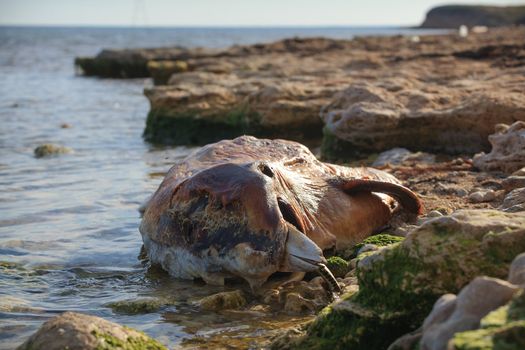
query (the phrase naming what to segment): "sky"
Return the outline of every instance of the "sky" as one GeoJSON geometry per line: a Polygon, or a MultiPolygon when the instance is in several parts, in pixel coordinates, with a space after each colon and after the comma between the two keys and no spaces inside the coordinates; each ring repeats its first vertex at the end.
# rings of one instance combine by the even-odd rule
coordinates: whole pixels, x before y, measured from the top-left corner
{"type": "MultiPolygon", "coordinates": [[[[416,25],[422,22],[425,13],[432,7],[450,3],[450,1],[422,0],[0,0],[0,25],[26,25],[117,26],[296,26],[369,26],[392,25],[416,25]]],[[[451,0],[455,3],[470,4],[519,5],[525,5],[525,0],[451,0]]]]}

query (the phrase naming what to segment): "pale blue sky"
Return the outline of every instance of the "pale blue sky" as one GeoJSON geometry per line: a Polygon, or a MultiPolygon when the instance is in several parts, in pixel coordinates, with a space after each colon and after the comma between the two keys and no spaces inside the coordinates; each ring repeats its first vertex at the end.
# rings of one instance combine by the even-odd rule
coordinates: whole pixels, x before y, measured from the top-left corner
{"type": "MultiPolygon", "coordinates": [[[[417,25],[423,20],[425,12],[434,6],[451,3],[446,1],[426,0],[252,0],[0,0],[0,25],[107,25],[130,26],[134,25],[163,26],[283,26],[306,25],[314,26],[331,25],[417,25]]],[[[463,4],[483,4],[514,5],[525,4],[524,0],[458,0],[463,4]]]]}

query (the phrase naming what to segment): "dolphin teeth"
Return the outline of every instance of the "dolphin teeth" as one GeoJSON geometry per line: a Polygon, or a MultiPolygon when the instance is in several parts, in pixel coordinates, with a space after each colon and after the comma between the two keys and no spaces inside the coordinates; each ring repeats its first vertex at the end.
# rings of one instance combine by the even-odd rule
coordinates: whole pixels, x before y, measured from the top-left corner
{"type": "Polygon", "coordinates": [[[319,264],[318,265],[318,271],[321,276],[327,283],[331,292],[333,293],[335,292],[340,293],[342,292],[341,287],[340,287],[338,282],[332,273],[325,264],[321,263],[319,264]]]}

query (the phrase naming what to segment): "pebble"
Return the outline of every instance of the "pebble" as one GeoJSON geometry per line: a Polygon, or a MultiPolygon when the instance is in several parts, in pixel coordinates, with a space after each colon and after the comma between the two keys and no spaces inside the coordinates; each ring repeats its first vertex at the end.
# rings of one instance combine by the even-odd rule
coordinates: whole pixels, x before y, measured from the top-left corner
{"type": "Polygon", "coordinates": [[[473,203],[478,203],[489,202],[493,201],[496,197],[496,193],[492,190],[488,190],[486,191],[476,191],[469,195],[469,201],[473,203]]]}
{"type": "Polygon", "coordinates": [[[440,212],[441,211],[436,210],[434,210],[430,211],[427,215],[427,217],[431,218],[440,217],[444,215],[440,212]]]}

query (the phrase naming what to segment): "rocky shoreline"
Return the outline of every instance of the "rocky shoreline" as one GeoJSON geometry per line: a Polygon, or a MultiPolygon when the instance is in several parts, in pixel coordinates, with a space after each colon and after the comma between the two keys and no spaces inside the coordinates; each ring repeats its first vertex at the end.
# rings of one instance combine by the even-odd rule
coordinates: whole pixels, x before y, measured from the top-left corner
{"type": "MultiPolygon", "coordinates": [[[[420,195],[427,211],[412,225],[393,222],[391,227],[346,251],[333,253],[329,265],[345,292],[334,302],[321,277],[311,276],[284,286],[270,285],[257,296],[240,289],[211,295],[196,302],[206,312],[243,312],[273,318],[282,313],[298,316],[296,325],[278,323],[251,343],[237,340],[230,346],[282,349],[422,349],[442,350],[521,349],[525,347],[525,49],[525,27],[494,29],[462,38],[455,34],[441,36],[361,38],[351,40],[291,39],[269,44],[233,47],[226,50],[182,49],[107,51],[96,58],[76,60],[87,75],[118,77],[152,76],[157,84],[144,92],[152,104],[144,136],[151,142],[167,144],[201,144],[246,133],[268,137],[289,138],[317,145],[322,142],[320,157],[334,161],[349,161],[354,165],[371,165],[389,172],[420,195]]],[[[86,349],[163,349],[162,345],[140,333],[93,316],[66,313],[45,323],[20,349],[48,349],[51,343],[86,349]]],[[[131,300],[109,305],[114,311],[131,315],[162,307],[168,300],[131,300]]],[[[192,347],[227,344],[227,340],[214,338],[205,343],[189,340],[182,345],[192,347]]]]}
{"type": "MultiPolygon", "coordinates": [[[[204,144],[245,134],[261,137],[284,138],[305,142],[322,143],[322,158],[329,160],[351,160],[399,146],[412,150],[452,154],[470,154],[491,149],[486,139],[498,123],[510,124],[517,120],[525,120],[525,102],[523,98],[525,57],[525,27],[491,29],[487,32],[461,37],[455,34],[407,37],[367,37],[350,40],[312,39],[289,39],[273,43],[248,46],[236,46],[219,52],[200,49],[125,50],[109,53],[105,51],[90,61],[92,65],[104,66],[109,59],[112,65],[140,64],[146,66],[158,85],[144,91],[151,105],[144,134],[147,141],[163,144],[204,144]]],[[[76,61],[86,73],[91,74],[85,63],[76,61]]]]}

